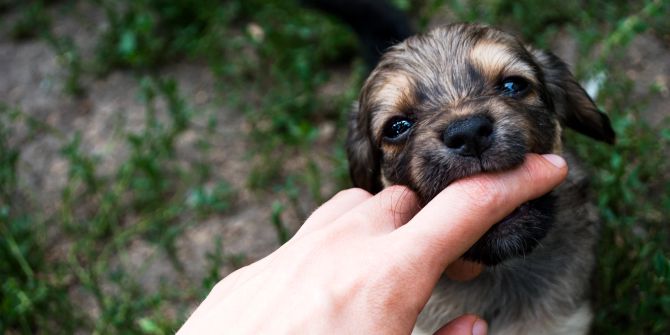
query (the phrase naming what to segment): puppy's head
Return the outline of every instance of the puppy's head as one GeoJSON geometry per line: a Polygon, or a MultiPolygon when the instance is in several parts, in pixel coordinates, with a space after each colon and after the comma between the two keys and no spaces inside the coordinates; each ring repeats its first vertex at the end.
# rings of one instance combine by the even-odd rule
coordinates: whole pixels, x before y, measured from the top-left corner
{"type": "MultiPolygon", "coordinates": [[[[600,112],[586,93],[575,80],[563,62],[551,54],[528,48],[513,36],[485,26],[460,24],[436,29],[425,35],[415,36],[389,49],[365,83],[350,121],[347,148],[353,184],[374,193],[391,184],[406,185],[417,194],[424,205],[454,180],[481,172],[506,170],[521,165],[526,153],[560,153],[562,127],[570,127],[590,137],[610,143],[614,142],[614,133],[606,115],[600,112]]],[[[549,195],[525,204],[492,228],[463,256],[467,259],[493,265],[506,259],[528,253],[546,234],[551,225],[552,203],[549,195]]]]}

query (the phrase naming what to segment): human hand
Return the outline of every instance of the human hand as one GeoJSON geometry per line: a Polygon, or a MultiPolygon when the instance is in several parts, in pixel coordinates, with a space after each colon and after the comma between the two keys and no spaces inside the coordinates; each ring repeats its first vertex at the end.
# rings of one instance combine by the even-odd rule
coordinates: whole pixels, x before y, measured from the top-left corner
{"type": "MultiPolygon", "coordinates": [[[[565,161],[558,156],[529,154],[522,166],[510,171],[469,177],[451,184],[421,210],[416,197],[407,187],[391,186],[374,196],[359,189],[344,190],[316,210],[291,240],[267,257],[234,272],[219,282],[180,330],[179,334],[251,334],[284,333],[326,334],[337,333],[373,334],[409,334],[442,273],[494,224],[521,204],[544,194],[559,184],[568,175],[565,161]]],[[[442,334],[483,334],[487,330],[484,322],[471,315],[455,319],[438,332],[442,334]]]]}

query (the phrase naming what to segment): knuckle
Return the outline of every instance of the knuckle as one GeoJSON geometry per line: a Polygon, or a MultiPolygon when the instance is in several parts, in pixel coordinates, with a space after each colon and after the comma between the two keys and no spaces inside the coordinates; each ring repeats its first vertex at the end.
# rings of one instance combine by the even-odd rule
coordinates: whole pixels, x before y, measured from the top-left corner
{"type": "Polygon", "coordinates": [[[539,172],[545,171],[540,166],[536,167],[532,165],[538,163],[529,163],[531,164],[526,164],[522,165],[520,170],[521,176],[520,176],[523,182],[523,183],[528,184],[533,183],[533,181],[538,179],[538,177],[543,177],[543,175],[536,172],[540,171],[539,172]]]}
{"type": "Polygon", "coordinates": [[[359,188],[349,188],[351,189],[346,189],[338,192],[334,197],[335,198],[348,198],[365,200],[371,198],[372,196],[373,195],[363,189],[359,188]]]}
{"type": "Polygon", "coordinates": [[[402,186],[392,186],[389,190],[380,194],[379,208],[380,212],[383,216],[393,220],[395,226],[403,224],[402,219],[415,213],[418,208],[418,201],[415,194],[406,187],[402,186]]]}
{"type": "Polygon", "coordinates": [[[358,211],[353,211],[348,218],[348,219],[353,225],[358,227],[360,226],[364,226],[369,225],[372,219],[369,213],[365,213],[358,211]]]}
{"type": "Polygon", "coordinates": [[[408,187],[401,185],[392,185],[386,188],[381,192],[395,194],[400,194],[408,192],[412,192],[411,191],[408,187]]]}
{"type": "Polygon", "coordinates": [[[390,211],[394,213],[400,211],[405,211],[406,208],[411,208],[411,206],[418,206],[418,200],[416,194],[405,186],[395,185],[387,188],[379,195],[383,198],[381,200],[382,205],[390,211]]]}
{"type": "Polygon", "coordinates": [[[228,275],[223,279],[217,282],[212,289],[211,292],[216,295],[223,294],[227,291],[234,287],[241,278],[244,278],[249,271],[249,265],[239,269],[233,272],[228,275]]]}

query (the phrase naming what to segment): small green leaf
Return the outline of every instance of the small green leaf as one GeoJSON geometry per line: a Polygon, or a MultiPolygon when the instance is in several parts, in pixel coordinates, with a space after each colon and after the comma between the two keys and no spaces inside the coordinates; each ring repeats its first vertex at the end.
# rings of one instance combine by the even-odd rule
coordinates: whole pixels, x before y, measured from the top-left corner
{"type": "Polygon", "coordinates": [[[119,53],[124,56],[128,57],[134,54],[136,49],[136,37],[133,31],[125,31],[121,36],[119,44],[119,53]]]}
{"type": "Polygon", "coordinates": [[[160,327],[152,320],[148,318],[141,318],[138,322],[139,325],[143,333],[148,334],[164,334],[164,333],[160,327]]]}

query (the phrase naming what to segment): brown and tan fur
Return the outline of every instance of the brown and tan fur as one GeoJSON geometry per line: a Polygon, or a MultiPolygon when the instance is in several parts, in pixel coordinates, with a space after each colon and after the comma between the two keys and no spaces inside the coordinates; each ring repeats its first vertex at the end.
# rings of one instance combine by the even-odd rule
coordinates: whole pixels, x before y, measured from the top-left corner
{"type": "Polygon", "coordinates": [[[581,334],[587,331],[591,316],[587,298],[589,277],[594,263],[593,249],[597,238],[597,219],[588,203],[587,178],[569,152],[563,150],[562,128],[569,127],[597,140],[613,143],[615,137],[606,115],[600,112],[563,63],[552,54],[530,48],[509,34],[481,25],[457,24],[438,28],[426,34],[412,37],[388,50],[365,83],[351,118],[347,145],[351,175],[355,185],[374,193],[391,184],[406,185],[418,195],[423,205],[453,181],[476,173],[511,169],[521,164],[526,153],[556,153],[567,157],[571,169],[567,180],[550,194],[529,202],[492,228],[465,254],[463,258],[488,265],[483,274],[468,283],[457,283],[443,277],[419,319],[418,328],[431,332],[451,319],[464,313],[475,313],[489,320],[491,334],[581,334]],[[481,133],[472,147],[462,145],[459,131],[476,127],[481,133]],[[409,129],[396,137],[392,125],[406,119],[409,129]],[[510,81],[524,90],[505,90],[510,81]]]}

